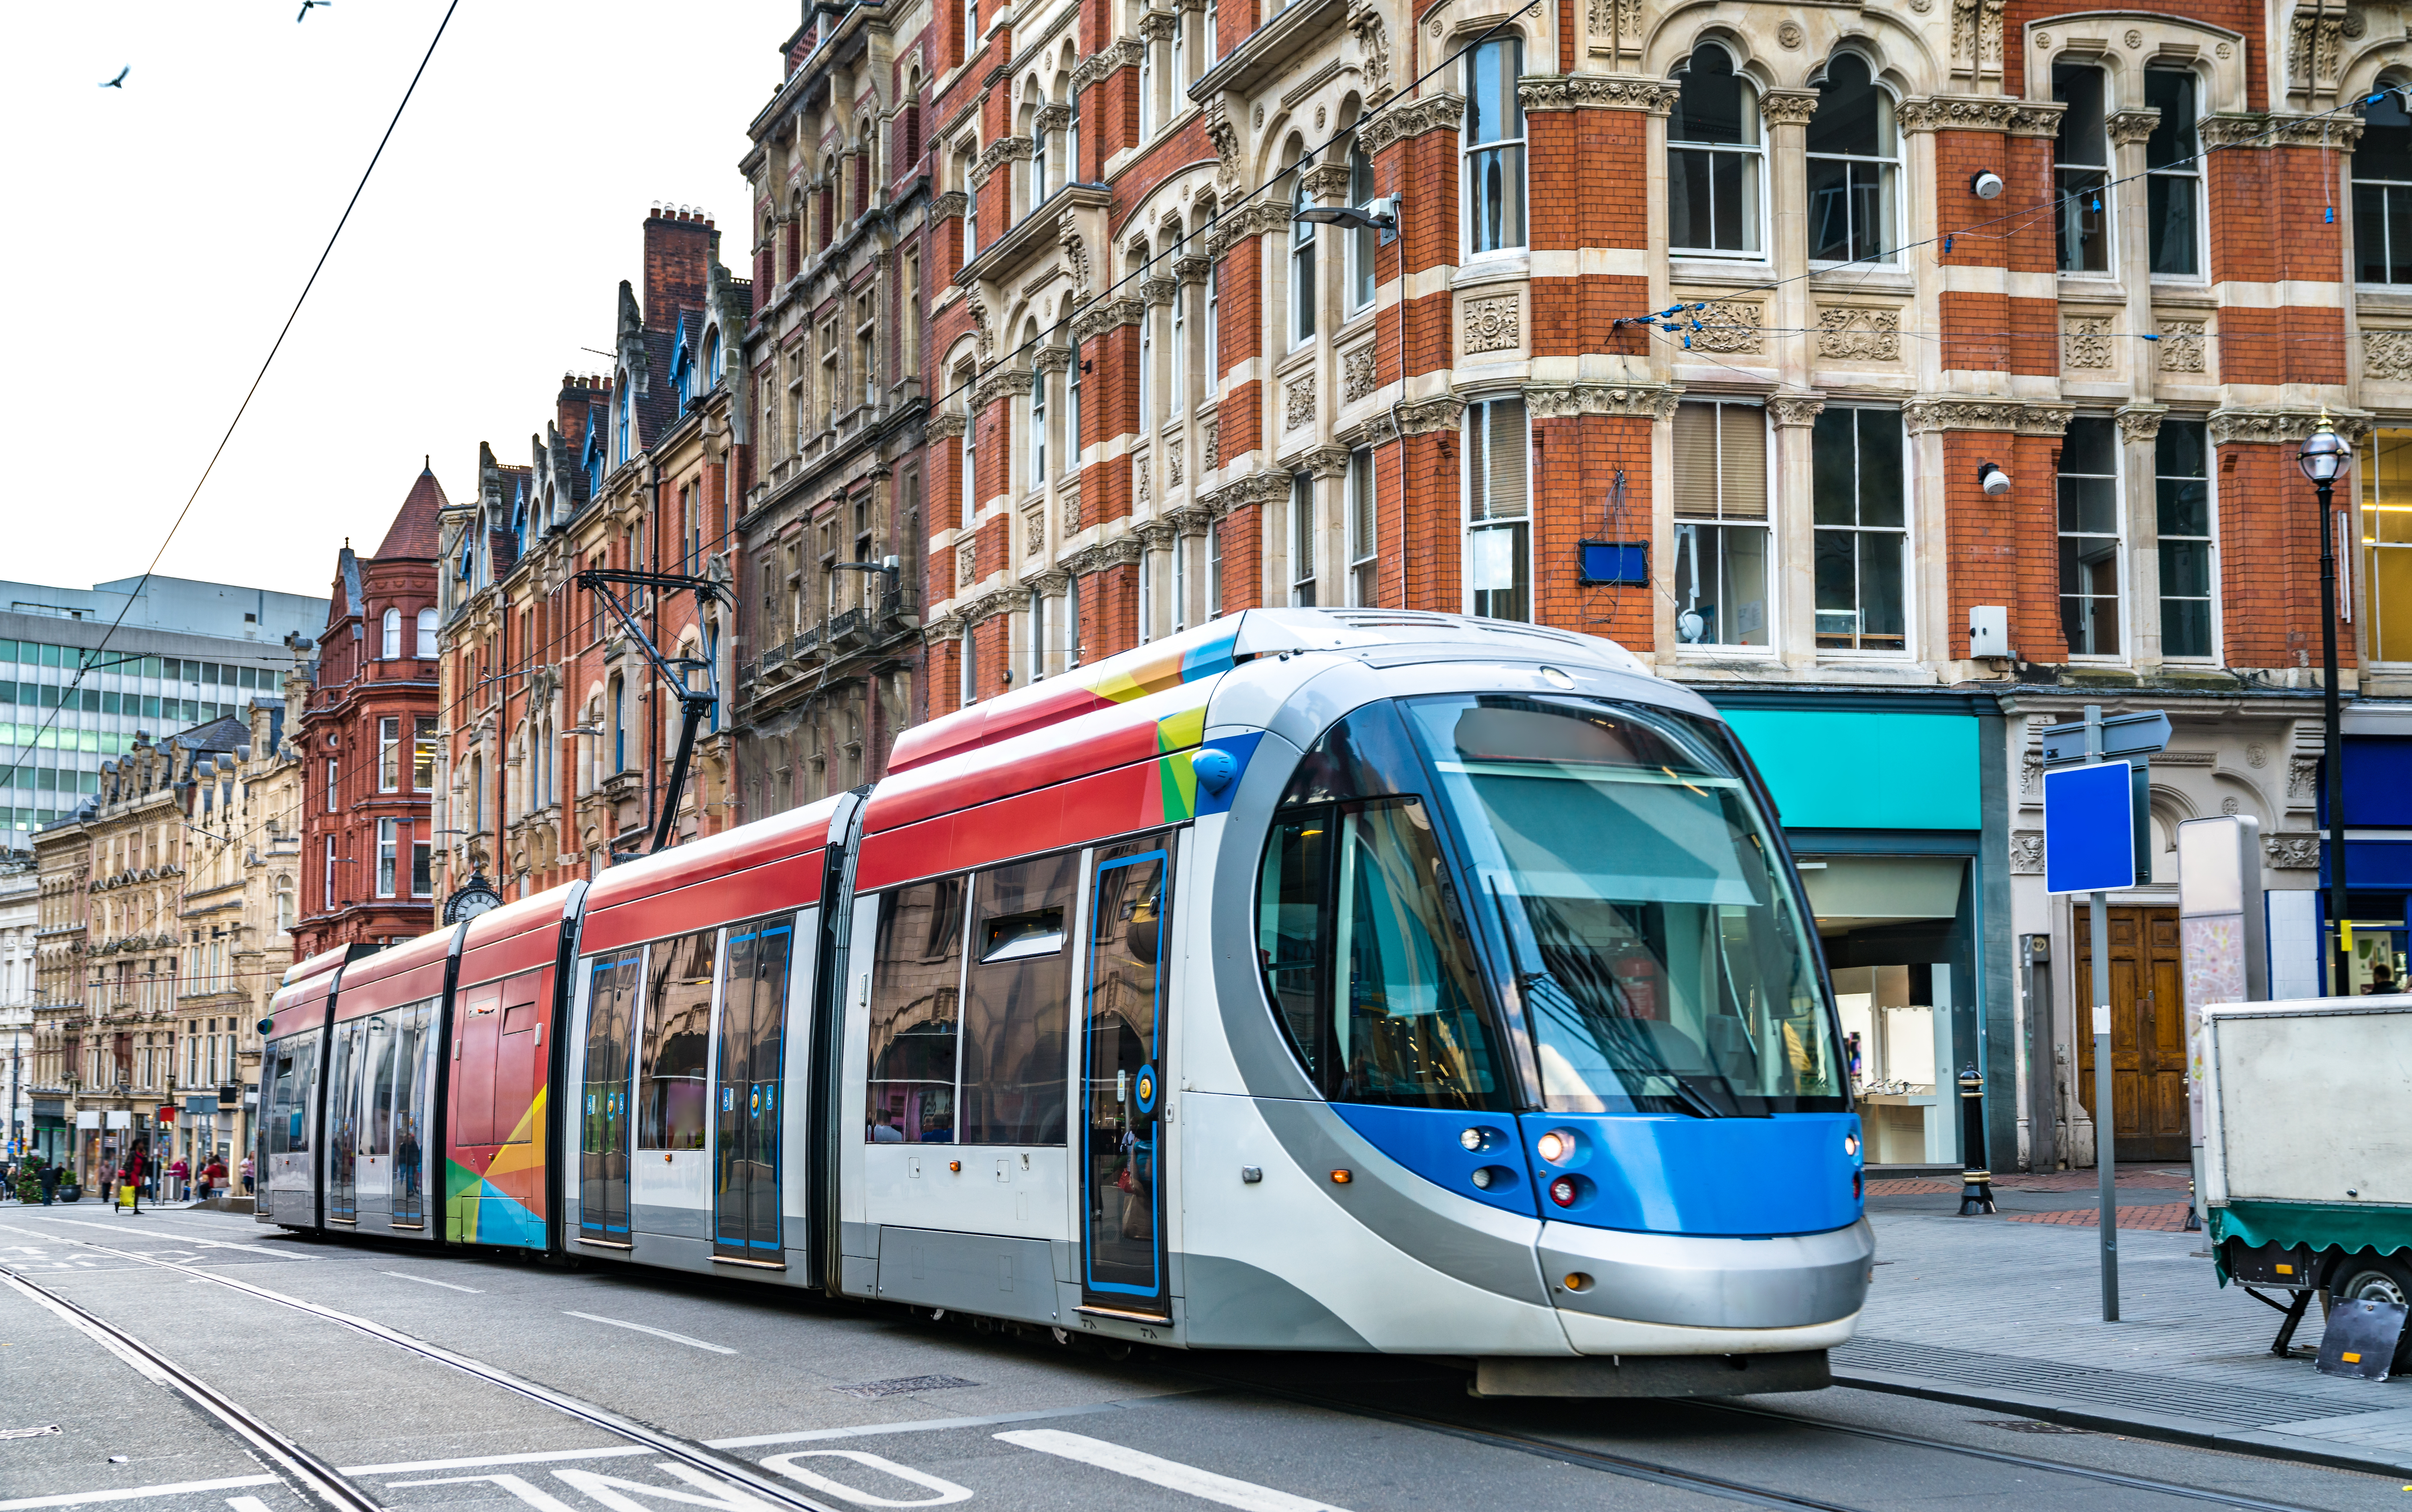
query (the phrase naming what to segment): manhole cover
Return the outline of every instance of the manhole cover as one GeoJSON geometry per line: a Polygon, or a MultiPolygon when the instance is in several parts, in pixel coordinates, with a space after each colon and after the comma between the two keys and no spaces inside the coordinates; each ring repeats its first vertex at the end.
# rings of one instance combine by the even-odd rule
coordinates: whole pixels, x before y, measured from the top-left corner
{"type": "Polygon", "coordinates": [[[932,1391],[978,1387],[980,1383],[946,1374],[931,1374],[831,1387],[832,1390],[860,1399],[869,1400],[932,1391]]]}

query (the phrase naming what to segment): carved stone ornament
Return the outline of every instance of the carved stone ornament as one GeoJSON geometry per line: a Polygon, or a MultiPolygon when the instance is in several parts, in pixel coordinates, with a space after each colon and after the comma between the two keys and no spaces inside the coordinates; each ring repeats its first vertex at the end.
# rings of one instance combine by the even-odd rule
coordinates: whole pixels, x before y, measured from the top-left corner
{"type": "Polygon", "coordinates": [[[1305,472],[1314,477],[1323,479],[1339,477],[1346,472],[1350,454],[1348,447],[1333,444],[1324,444],[1306,450],[1287,461],[1295,472],[1305,472]]]}
{"type": "Polygon", "coordinates": [[[1381,12],[1375,5],[1360,3],[1351,9],[1346,19],[1348,28],[1358,40],[1360,55],[1360,78],[1369,98],[1388,94],[1390,64],[1390,52],[1381,12]]]}
{"type": "Polygon", "coordinates": [[[1033,115],[1034,125],[1038,128],[1052,132],[1063,129],[1070,124],[1072,117],[1071,107],[1066,104],[1049,104],[1038,109],[1033,115]]]}
{"type": "Polygon", "coordinates": [[[1170,276],[1153,276],[1141,280],[1140,286],[1140,298],[1149,305],[1169,305],[1178,294],[1180,281],[1170,276]]]}
{"type": "Polygon", "coordinates": [[[2115,321],[2109,317],[2081,316],[2065,319],[2063,330],[2063,367],[2072,370],[2108,370],[2114,366],[2111,332],[2115,321]]]}
{"type": "Polygon", "coordinates": [[[1527,74],[1518,81],[1519,99],[1526,112],[1592,109],[1637,110],[1661,115],[1670,112],[1679,96],[1678,87],[1667,81],[1643,77],[1610,75],[1548,76],[1527,74]]]}
{"type": "Polygon", "coordinates": [[[1046,545],[1046,524],[1043,505],[1035,505],[1023,512],[1023,549],[1026,559],[1043,556],[1046,545]]]}
{"type": "Polygon", "coordinates": [[[1779,428],[1804,428],[1812,426],[1826,405],[1826,398],[1821,394],[1796,394],[1772,395],[1768,402],[1768,407],[1774,424],[1779,428]]]}
{"type": "Polygon", "coordinates": [[[1075,93],[1101,81],[1119,68],[1139,66],[1143,58],[1144,45],[1137,37],[1122,37],[1098,52],[1080,62],[1073,70],[1071,84],[1075,93]]]}
{"type": "Polygon", "coordinates": [[[965,299],[966,313],[974,325],[978,360],[983,367],[996,361],[996,336],[985,306],[976,293],[965,299]]]}
{"type": "Polygon", "coordinates": [[[1350,169],[1346,160],[1335,160],[1299,169],[1298,179],[1311,203],[1322,205],[1346,203],[1349,191],[1350,169]]]}
{"type": "Polygon", "coordinates": [[[2320,843],[2317,833],[2272,833],[2262,838],[2268,866],[2274,870],[2316,870],[2318,865],[2320,843]]]}
{"type": "Polygon", "coordinates": [[[1608,416],[1671,419],[1682,390],[1673,385],[1538,384],[1526,386],[1523,391],[1528,411],[1536,418],[1573,418],[1582,416],[1608,416]]]}
{"type": "MultiPolygon", "coordinates": [[[[2272,409],[2224,408],[2213,411],[2209,422],[2209,437],[2214,446],[2235,444],[2299,445],[2317,426],[2317,412],[2305,410],[2287,411],[2272,409]]],[[[2365,414],[2330,411],[2335,432],[2350,443],[2357,443],[2375,428],[2375,418],[2365,414]]]]}
{"type": "Polygon", "coordinates": [[[1056,232],[1077,294],[1086,296],[1092,286],[1093,267],[1085,237],[1081,233],[1077,213],[1067,208],[1058,219],[1056,232]]]}
{"type": "Polygon", "coordinates": [[[2290,800],[2311,801],[2316,797],[2318,778],[2322,765],[2322,757],[2295,756],[2289,760],[2287,796],[2290,800]]]}
{"type": "Polygon", "coordinates": [[[1465,301],[1462,308],[1463,350],[1467,354],[1515,348],[1522,343],[1520,297],[1515,292],[1465,301]]]}
{"type": "Polygon", "coordinates": [[[1205,251],[1208,257],[1219,259],[1237,242],[1250,237],[1286,230],[1292,217],[1287,202],[1259,198],[1219,216],[1212,222],[1206,237],[1205,251]]]}
{"type": "Polygon", "coordinates": [[[1463,123],[1465,106],[1463,96],[1453,94],[1431,94],[1391,104],[1359,125],[1359,143],[1370,158],[1394,142],[1434,130],[1457,131],[1463,123]]]}
{"type": "Polygon", "coordinates": [[[1034,375],[1030,371],[1017,368],[1004,368],[993,372],[981,379],[973,390],[971,407],[975,414],[1007,395],[1026,396],[1033,390],[1034,375]]]}
{"type": "Polygon", "coordinates": [[[1199,503],[1219,517],[1237,507],[1265,505],[1287,496],[1292,487],[1290,476],[1282,472],[1259,471],[1226,484],[1200,496],[1199,503]]]}
{"type": "Polygon", "coordinates": [[[963,190],[949,190],[938,196],[932,203],[930,214],[937,220],[960,216],[965,213],[969,204],[969,196],[963,190]]]}
{"type": "Polygon", "coordinates": [[[1951,34],[1952,72],[1960,76],[1998,77],[2002,69],[2004,0],[1953,0],[1951,34]]]}
{"type": "Polygon", "coordinates": [[[1213,259],[1201,254],[1189,254],[1177,258],[1172,262],[1173,276],[1184,284],[1202,284],[1209,278],[1213,268],[1213,259]]]}
{"type": "Polygon", "coordinates": [[[1587,14],[1590,52],[1614,56],[1640,55],[1644,42],[1641,0],[1588,0],[1587,14]]]}
{"type": "Polygon", "coordinates": [[[1184,442],[1178,437],[1167,441],[1166,446],[1168,488],[1176,488],[1182,486],[1184,480],[1184,442]]]}
{"type": "Polygon", "coordinates": [[[925,422],[925,436],[931,440],[943,440],[958,438],[964,434],[968,422],[967,416],[959,411],[946,410],[931,415],[925,422]]]}
{"type": "Polygon", "coordinates": [[[1058,500],[1060,515],[1060,528],[1066,538],[1078,535],[1083,527],[1081,491],[1075,482],[1059,485],[1058,500]]]}
{"type": "Polygon", "coordinates": [[[2010,844],[2010,855],[2013,873],[2017,874],[2040,875],[2045,872],[2045,849],[2043,833],[2037,830],[2019,830],[2012,833],[2010,844]]]}
{"type": "Polygon", "coordinates": [[[2200,374],[2205,373],[2206,325],[2204,321],[2163,320],[2159,325],[2160,339],[2157,343],[2157,371],[2164,373],[2200,374]]]}
{"type": "Polygon", "coordinates": [[[1127,325],[1138,325],[1144,317],[1146,304],[1135,296],[1125,297],[1095,302],[1074,318],[1071,334],[1075,343],[1085,343],[1111,330],[1127,325]]]}
{"type": "Polygon", "coordinates": [[[1131,460],[1135,506],[1148,504],[1152,497],[1153,468],[1148,454],[1142,451],[1132,455],[1131,460]]]}
{"type": "Polygon", "coordinates": [[[2074,407],[2070,405],[2055,404],[2023,404],[2007,401],[1915,400],[1904,405],[1905,423],[1911,433],[1949,430],[1986,430],[2034,435],[2056,435],[2064,433],[2074,407]]]}
{"type": "Polygon", "coordinates": [[[977,555],[974,542],[965,541],[957,548],[955,583],[958,591],[971,584],[975,580],[977,555]]]}
{"type": "Polygon", "coordinates": [[[2362,334],[2363,377],[2376,381],[2412,381],[2412,330],[2364,330],[2362,334]]]}
{"type": "Polygon", "coordinates": [[[2054,136],[2066,107],[2060,103],[2025,101],[1992,96],[1937,96],[1903,102],[1897,114],[1901,129],[1909,132],[1942,130],[2000,131],[2022,136],[2054,136]]]}
{"type": "Polygon", "coordinates": [[[2130,443],[2148,443],[2155,440],[2167,409],[2166,405],[2132,404],[2119,409],[2114,416],[2124,441],[2130,443]]]}
{"type": "Polygon", "coordinates": [[[1317,392],[1316,375],[1311,373],[1288,385],[1284,391],[1283,418],[1285,431],[1295,431],[1311,427],[1316,415],[1317,392]]]}
{"type": "Polygon", "coordinates": [[[2160,120],[2160,111],[2155,108],[2138,108],[2112,112],[2106,118],[2106,125],[2113,145],[2129,145],[2145,142],[2157,127],[2160,120]]]}
{"type": "Polygon", "coordinates": [[[1763,94],[1761,103],[1762,118],[1769,126],[1788,125],[1805,125],[1815,114],[1821,96],[1815,91],[1803,90],[1769,90],[1763,94]]]}
{"type": "Polygon", "coordinates": [[[1219,415],[1208,418],[1202,423],[1201,466],[1209,472],[1219,467],[1221,461],[1219,454],[1219,434],[1220,429],[1219,415]]]}
{"type": "Polygon", "coordinates": [[[1149,41],[1169,42],[1178,29],[1178,17],[1170,10],[1150,9],[1143,14],[1139,22],[1139,30],[1141,37],[1149,41]]]}
{"type": "MultiPolygon", "coordinates": [[[[1363,422],[1361,444],[1382,445],[1401,437],[1461,430],[1466,401],[1455,393],[1446,393],[1399,404],[1394,412],[1387,408],[1378,410],[1363,422]]],[[[1527,389],[1528,407],[1532,393],[1527,389]]]]}
{"type": "Polygon", "coordinates": [[[2023,754],[2021,760],[2020,791],[2022,797],[2035,798],[2039,796],[2041,774],[2043,769],[2040,751],[2030,751],[2023,754]]]}
{"type": "Polygon", "coordinates": [[[2346,7],[2337,0],[2297,0],[2288,26],[2287,66],[2288,93],[2319,95],[2336,90],[2345,37],[2346,7]]]}
{"type": "Polygon", "coordinates": [[[1693,350],[1729,354],[1755,354],[1764,351],[1763,305],[1754,301],[1721,301],[1708,302],[1705,309],[1695,312],[1701,329],[1692,333],[1693,350]]]}
{"type": "Polygon", "coordinates": [[[1900,359],[1900,316],[1897,310],[1861,307],[1822,307],[1817,313],[1816,354],[1822,358],[1847,360],[1890,361],[1900,359]]]}
{"type": "Polygon", "coordinates": [[[1222,96],[1217,95],[1207,102],[1201,113],[1203,125],[1217,158],[1217,183],[1227,191],[1239,184],[1241,148],[1238,129],[1230,121],[1222,96]]]}
{"type": "Polygon", "coordinates": [[[1352,404],[1374,392],[1378,386],[1375,349],[1372,343],[1367,343],[1343,355],[1341,361],[1344,404],[1352,404]]]}
{"type": "Polygon", "coordinates": [[[1797,22],[1787,21],[1779,25],[1777,32],[1777,41],[1786,51],[1799,51],[1805,43],[1805,32],[1797,22]]]}
{"type": "Polygon", "coordinates": [[[1042,345],[1034,352],[1032,362],[1034,371],[1040,374],[1061,374],[1068,368],[1072,354],[1068,345],[1042,345]]]}

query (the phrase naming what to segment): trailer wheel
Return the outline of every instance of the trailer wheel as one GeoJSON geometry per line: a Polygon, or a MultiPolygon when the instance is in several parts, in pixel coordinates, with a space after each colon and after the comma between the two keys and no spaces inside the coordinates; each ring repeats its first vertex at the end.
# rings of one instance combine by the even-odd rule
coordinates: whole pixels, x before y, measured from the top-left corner
{"type": "MultiPolygon", "coordinates": [[[[2399,1255],[2378,1255],[2364,1252],[2346,1257],[2335,1270],[2329,1292],[2334,1302],[2367,1300],[2412,1307],[2412,1270],[2399,1255]]],[[[2397,1348],[2394,1369],[2400,1371],[2412,1366],[2412,1327],[2408,1327],[2397,1348]]]]}

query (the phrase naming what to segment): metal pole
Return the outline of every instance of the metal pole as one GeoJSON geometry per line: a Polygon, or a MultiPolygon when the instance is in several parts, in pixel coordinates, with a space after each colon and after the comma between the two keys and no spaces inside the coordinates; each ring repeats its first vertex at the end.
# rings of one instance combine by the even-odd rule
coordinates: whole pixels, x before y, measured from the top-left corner
{"type": "Polygon", "coordinates": [[[2336,525],[2331,507],[2332,482],[2321,481],[2316,484],[2320,519],[2325,740],[2324,761],[2329,835],[2329,910],[2335,962],[2331,996],[2351,994],[2350,948],[2345,929],[2347,918],[2345,820],[2343,800],[2340,679],[2336,629],[2337,618],[2335,546],[2336,525]]]}
{"type": "Polygon", "coordinates": [[[1992,1191],[1988,1144],[1982,1104],[1983,1078],[1973,1062],[1957,1078],[1962,1102],[1962,1139],[1963,1150],[1963,1189],[1958,1215],[1966,1216],[1992,1214],[1998,1210],[1992,1191]]]}
{"type": "MultiPolygon", "coordinates": [[[[2100,1258],[2103,1316],[2105,1322],[2119,1321],[2115,1203],[2115,1119],[2112,1097],[2110,948],[2107,892],[2096,889],[2090,899],[2095,1096],[2094,1116],[2098,1187],[2100,1258]]],[[[2104,760],[2100,705],[2087,705],[2084,714],[2088,765],[2104,760]]]]}

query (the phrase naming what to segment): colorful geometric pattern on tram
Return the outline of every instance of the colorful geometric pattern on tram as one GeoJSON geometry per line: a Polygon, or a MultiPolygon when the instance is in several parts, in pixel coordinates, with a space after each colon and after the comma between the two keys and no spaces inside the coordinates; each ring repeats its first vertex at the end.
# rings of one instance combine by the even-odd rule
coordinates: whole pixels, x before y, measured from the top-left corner
{"type": "Polygon", "coordinates": [[[447,1241],[544,1249],[546,1242],[543,1191],[546,1167],[544,1126],[547,1090],[540,1085],[504,1144],[491,1149],[457,1149],[447,1158],[445,1175],[447,1241]]]}

